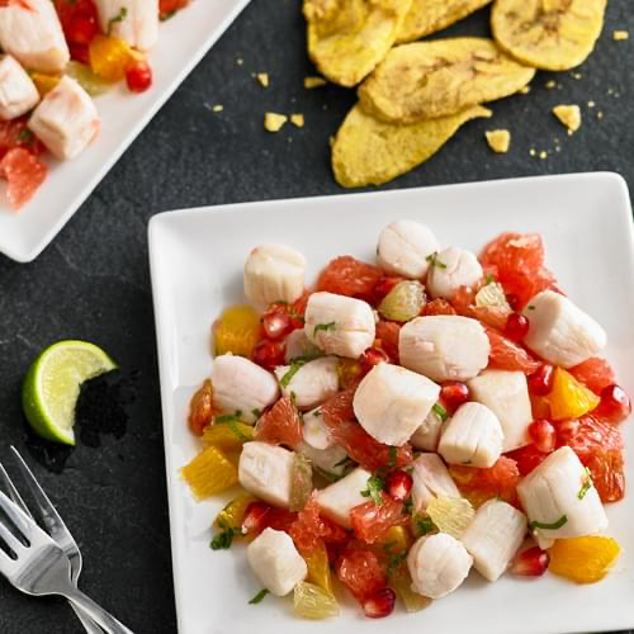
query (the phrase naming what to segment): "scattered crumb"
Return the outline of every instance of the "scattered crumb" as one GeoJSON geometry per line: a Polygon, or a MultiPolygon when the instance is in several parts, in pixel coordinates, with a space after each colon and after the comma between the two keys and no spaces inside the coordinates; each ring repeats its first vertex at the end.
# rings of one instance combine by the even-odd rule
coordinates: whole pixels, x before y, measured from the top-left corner
{"type": "Polygon", "coordinates": [[[304,78],[304,89],[312,89],[323,86],[327,84],[326,80],[321,77],[317,76],[308,76],[304,78]]]}
{"type": "Polygon", "coordinates": [[[332,148],[334,144],[336,139],[335,136],[330,136],[329,139],[329,146],[332,148]]]}
{"type": "Polygon", "coordinates": [[[546,151],[542,150],[539,155],[539,157],[541,160],[545,160],[548,156],[548,154],[546,151]]]}
{"type": "Polygon", "coordinates": [[[557,145],[555,148],[556,153],[557,152],[560,152],[561,151],[561,147],[557,145]]]}
{"type": "Polygon", "coordinates": [[[244,62],[245,61],[241,58],[237,58],[236,63],[239,66],[243,66],[244,62]]]}
{"type": "Polygon", "coordinates": [[[486,139],[489,146],[495,153],[504,153],[508,152],[511,140],[511,135],[509,131],[505,129],[498,129],[485,132],[486,139]]]}
{"type": "Polygon", "coordinates": [[[616,41],[624,41],[629,39],[629,32],[626,30],[615,30],[613,33],[613,39],[616,41]]]}
{"type": "Polygon", "coordinates": [[[224,106],[220,104],[217,104],[212,107],[212,111],[216,113],[222,112],[224,110],[224,106]]]}
{"type": "Polygon", "coordinates": [[[531,89],[530,85],[526,85],[528,86],[525,86],[519,90],[519,93],[523,95],[526,95],[530,93],[531,89]]]}
{"type": "Polygon", "coordinates": [[[530,156],[536,156],[536,150],[534,148],[530,148],[529,152],[530,156]]]}
{"type": "Polygon", "coordinates": [[[577,72],[572,72],[571,75],[575,80],[581,80],[583,76],[581,73],[577,72]]]}
{"type": "Polygon", "coordinates": [[[588,107],[590,108],[594,108],[596,105],[596,103],[592,100],[588,102],[588,107]]]}
{"type": "Polygon", "coordinates": [[[552,111],[559,121],[568,128],[568,134],[570,135],[577,130],[578,130],[581,124],[581,113],[578,105],[559,105],[554,107],[552,111]]]}
{"type": "Polygon", "coordinates": [[[545,87],[548,89],[554,89],[557,85],[555,81],[554,80],[550,80],[545,83],[545,87]]]}
{"type": "Polygon", "coordinates": [[[270,82],[268,73],[262,72],[264,73],[258,73],[257,75],[257,79],[262,86],[266,88],[269,86],[270,82]]]}
{"type": "Polygon", "coordinates": [[[264,126],[267,131],[272,132],[278,132],[284,125],[287,121],[288,117],[284,115],[272,112],[266,112],[264,116],[264,126]]]}
{"type": "Polygon", "coordinates": [[[291,123],[297,127],[300,128],[304,127],[305,121],[304,115],[300,113],[295,113],[297,114],[291,114],[290,119],[291,123]]]}
{"type": "Polygon", "coordinates": [[[608,95],[613,95],[614,91],[614,89],[612,88],[608,88],[608,95]]]}
{"type": "Polygon", "coordinates": [[[598,111],[596,116],[598,120],[602,120],[604,118],[604,114],[603,111],[598,111]]]}

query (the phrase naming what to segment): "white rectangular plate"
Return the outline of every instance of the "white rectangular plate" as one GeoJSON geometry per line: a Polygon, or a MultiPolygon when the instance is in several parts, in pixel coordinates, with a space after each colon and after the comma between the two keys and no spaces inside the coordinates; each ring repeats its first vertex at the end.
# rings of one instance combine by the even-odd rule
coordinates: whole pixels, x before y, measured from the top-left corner
{"type": "Polygon", "coordinates": [[[98,97],[96,101],[102,120],[102,134],[78,159],[64,163],[50,161],[50,172],[47,180],[31,201],[17,214],[10,211],[4,193],[4,185],[0,185],[0,251],[16,261],[27,262],[35,259],[57,234],[165,102],[250,0],[195,0],[172,19],[161,24],[159,43],[149,56],[154,75],[153,87],[142,95],[131,94],[122,84],[114,88],[108,94],[98,97]]]}
{"type": "MultiPolygon", "coordinates": [[[[610,532],[624,548],[616,569],[600,584],[581,587],[551,575],[531,582],[507,576],[492,585],[473,572],[462,588],[415,616],[400,610],[384,622],[364,619],[357,608],[345,608],[340,618],[323,623],[301,621],[292,615],[291,601],[268,597],[257,607],[246,603],[261,588],[246,567],[245,554],[240,544],[229,551],[210,551],[210,525],[223,500],[194,503],[178,472],[198,451],[197,440],[188,432],[186,422],[188,400],[210,370],[210,325],[226,305],[242,301],[242,266],[250,249],[263,242],[285,242],[303,252],[309,264],[309,284],[330,258],[347,253],[372,262],[379,230],[393,219],[412,218],[430,225],[443,245],[459,245],[476,251],[502,231],[540,232],[547,244],[547,262],[570,297],[599,320],[610,334],[606,355],[616,368],[621,383],[634,395],[634,267],[630,205],[625,182],[617,175],[601,173],[493,182],[391,192],[235,205],[162,214],[152,219],[149,231],[151,268],[157,330],[176,599],[181,634],[348,632],[358,626],[360,632],[381,632],[453,634],[532,634],[609,631],[634,627],[634,531],[634,494],[609,508],[610,532]]],[[[626,439],[627,478],[634,483],[634,427],[631,419],[622,426],[626,439]]]]}

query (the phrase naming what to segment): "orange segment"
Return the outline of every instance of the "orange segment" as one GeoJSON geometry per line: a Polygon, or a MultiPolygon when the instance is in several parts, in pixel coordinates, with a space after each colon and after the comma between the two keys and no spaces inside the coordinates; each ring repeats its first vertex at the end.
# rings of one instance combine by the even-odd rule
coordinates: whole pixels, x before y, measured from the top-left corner
{"type": "Polygon", "coordinates": [[[600,398],[574,378],[570,373],[559,367],[555,369],[553,383],[553,387],[548,399],[550,406],[552,420],[558,421],[559,420],[578,418],[593,410],[600,403],[600,398]]]}
{"type": "Polygon", "coordinates": [[[238,472],[236,467],[217,447],[209,446],[182,469],[182,474],[197,499],[204,499],[229,488],[238,482],[238,472]]]}
{"type": "Polygon", "coordinates": [[[222,529],[232,528],[236,529],[241,527],[245,512],[247,507],[257,499],[250,494],[244,493],[239,495],[228,503],[216,517],[214,521],[214,525],[222,529]]]}
{"type": "Polygon", "coordinates": [[[564,577],[578,583],[593,583],[599,581],[605,577],[609,570],[620,554],[620,546],[613,538],[600,536],[590,536],[561,540],[557,540],[553,546],[548,550],[550,558],[549,570],[553,573],[564,577]]]}
{"type": "Polygon", "coordinates": [[[99,34],[94,37],[89,46],[89,53],[90,67],[95,74],[106,81],[111,82],[121,81],[125,76],[125,72],[128,65],[137,60],[143,59],[143,55],[135,51],[123,41],[117,38],[99,34]]]}
{"type": "Polygon", "coordinates": [[[236,421],[231,421],[227,423],[209,425],[203,430],[202,440],[224,451],[231,451],[240,450],[245,442],[253,440],[254,434],[254,430],[252,426],[236,421]]]}
{"type": "Polygon", "coordinates": [[[253,349],[260,337],[260,318],[254,309],[247,305],[235,305],[224,310],[219,320],[214,323],[213,330],[215,350],[216,355],[231,353],[250,358],[253,349]]]}
{"type": "Polygon", "coordinates": [[[303,554],[308,568],[308,575],[306,580],[320,587],[329,595],[334,596],[332,585],[331,571],[325,544],[320,540],[316,547],[308,554],[303,554]]]}

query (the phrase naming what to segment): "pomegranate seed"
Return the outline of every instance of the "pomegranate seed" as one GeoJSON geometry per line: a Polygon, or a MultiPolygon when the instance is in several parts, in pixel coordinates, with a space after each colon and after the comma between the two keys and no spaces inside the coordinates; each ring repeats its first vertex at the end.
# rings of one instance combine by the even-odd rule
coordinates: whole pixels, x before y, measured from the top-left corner
{"type": "Polygon", "coordinates": [[[461,405],[469,400],[470,394],[468,386],[464,383],[456,381],[448,381],[443,383],[441,388],[440,397],[447,409],[453,412],[461,405]]]}
{"type": "Polygon", "coordinates": [[[260,533],[264,528],[264,519],[271,509],[271,507],[265,503],[260,501],[256,501],[249,504],[246,509],[241,525],[243,534],[254,533],[260,533]]]}
{"type": "Polygon", "coordinates": [[[605,387],[601,392],[601,401],[595,412],[598,415],[606,418],[610,422],[614,424],[619,423],[626,419],[632,411],[632,406],[630,398],[625,390],[617,384],[612,384],[605,387]]]}
{"type": "Polygon", "coordinates": [[[396,594],[391,588],[383,588],[364,600],[362,607],[366,616],[370,618],[383,618],[389,616],[393,611],[395,606],[396,594]]]}
{"type": "Polygon", "coordinates": [[[137,61],[129,65],[126,69],[126,82],[128,87],[131,92],[141,93],[147,90],[152,85],[152,71],[149,65],[144,61],[137,61]]]}
{"type": "Polygon", "coordinates": [[[361,357],[360,360],[364,372],[369,372],[373,367],[382,363],[389,363],[390,359],[386,352],[379,348],[375,347],[371,347],[366,350],[361,357]]]}
{"type": "Polygon", "coordinates": [[[278,311],[267,313],[262,317],[262,325],[267,336],[271,339],[279,339],[290,333],[294,329],[290,318],[287,313],[278,311]]]}
{"type": "Polygon", "coordinates": [[[379,303],[399,282],[403,281],[403,278],[394,276],[395,277],[384,277],[379,280],[374,287],[373,291],[373,295],[376,302],[379,303]]]}
{"type": "Polygon", "coordinates": [[[81,45],[87,46],[92,40],[98,32],[98,28],[95,15],[85,15],[77,14],[71,19],[67,35],[70,42],[81,45]]]}
{"type": "Polygon", "coordinates": [[[410,494],[413,484],[412,476],[402,470],[394,470],[386,477],[386,489],[389,495],[396,501],[404,502],[410,494]]]}
{"type": "Polygon", "coordinates": [[[536,420],[529,425],[528,430],[529,435],[538,450],[543,453],[550,453],[555,449],[556,439],[556,432],[554,426],[548,421],[544,419],[536,420]]]}
{"type": "Polygon", "coordinates": [[[513,311],[518,311],[521,307],[521,301],[518,295],[511,293],[506,295],[506,298],[513,311]]]}
{"type": "Polygon", "coordinates": [[[266,369],[272,370],[276,367],[285,364],[285,346],[283,342],[279,342],[267,340],[262,340],[254,348],[252,352],[252,360],[257,364],[266,369]]]}
{"type": "Polygon", "coordinates": [[[554,376],[554,367],[548,364],[544,364],[537,370],[528,376],[528,386],[531,393],[536,396],[546,396],[551,393],[554,376]]]}
{"type": "Polygon", "coordinates": [[[506,336],[515,341],[522,341],[528,332],[530,324],[528,318],[520,313],[513,312],[508,316],[505,327],[505,332],[506,336]]]}
{"type": "Polygon", "coordinates": [[[556,424],[557,444],[559,446],[564,445],[571,441],[578,431],[580,425],[579,421],[575,419],[561,421],[556,424]]]}
{"type": "Polygon", "coordinates": [[[547,571],[550,559],[548,552],[542,550],[538,547],[532,547],[518,554],[512,564],[510,570],[512,574],[520,576],[535,577],[543,575],[547,571]]]}

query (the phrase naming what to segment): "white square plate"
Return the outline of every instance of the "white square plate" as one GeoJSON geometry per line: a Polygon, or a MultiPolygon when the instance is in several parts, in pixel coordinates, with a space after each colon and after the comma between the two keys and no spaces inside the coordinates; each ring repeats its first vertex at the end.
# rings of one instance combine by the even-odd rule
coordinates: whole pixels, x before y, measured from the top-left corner
{"type": "Polygon", "coordinates": [[[95,100],[102,119],[102,135],[77,159],[63,163],[50,161],[50,172],[46,181],[31,201],[17,214],[9,210],[2,185],[0,199],[0,252],[17,261],[26,262],[35,259],[57,234],[170,96],[250,0],[194,0],[189,6],[172,19],[161,24],[159,42],[149,57],[155,77],[152,88],[142,95],[131,94],[122,84],[95,100]]]}
{"type": "MultiPolygon", "coordinates": [[[[256,607],[246,604],[261,588],[247,569],[242,546],[214,553],[209,549],[210,525],[223,500],[194,503],[178,472],[196,453],[198,441],[186,430],[187,401],[210,371],[210,325],[225,306],[242,301],[242,268],[246,255],[256,244],[273,241],[291,244],[307,256],[310,283],[331,257],[347,253],[372,262],[379,230],[399,217],[417,219],[431,227],[444,245],[456,244],[478,251],[486,242],[504,231],[539,232],[545,237],[548,263],[571,298],[600,321],[610,335],[606,356],[615,365],[621,383],[634,395],[634,261],[631,227],[631,211],[626,184],[617,175],[600,173],[492,182],[390,192],[235,205],[162,214],[152,218],[149,231],[151,268],[158,342],[175,587],[179,627],[182,634],[225,634],[333,632],[382,632],[452,634],[533,634],[607,631],[634,627],[634,530],[634,494],[607,509],[611,524],[609,531],[624,547],[617,568],[599,585],[578,586],[551,575],[530,582],[507,576],[491,585],[473,572],[463,587],[416,616],[398,610],[386,621],[364,619],[357,608],[345,609],[339,619],[321,623],[302,621],[292,616],[291,601],[268,597],[256,607]]],[[[626,440],[627,479],[634,483],[634,426],[631,420],[622,425],[626,440]]]]}

